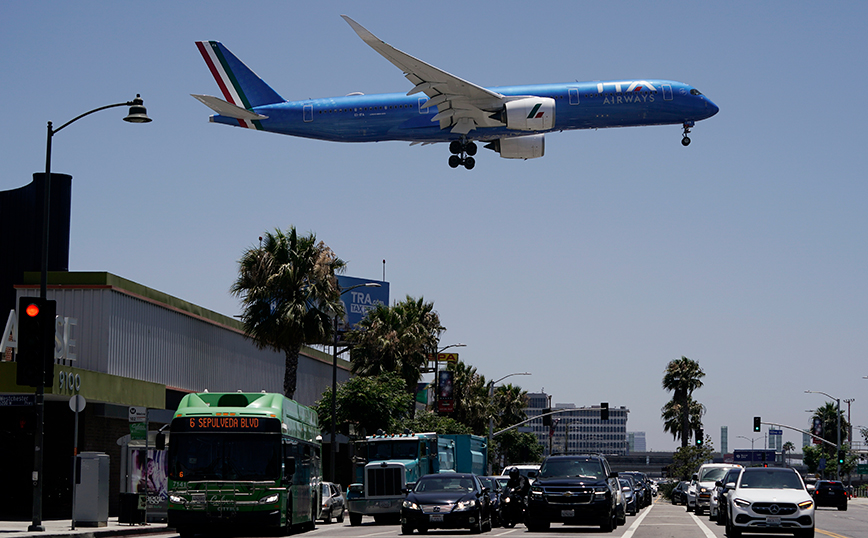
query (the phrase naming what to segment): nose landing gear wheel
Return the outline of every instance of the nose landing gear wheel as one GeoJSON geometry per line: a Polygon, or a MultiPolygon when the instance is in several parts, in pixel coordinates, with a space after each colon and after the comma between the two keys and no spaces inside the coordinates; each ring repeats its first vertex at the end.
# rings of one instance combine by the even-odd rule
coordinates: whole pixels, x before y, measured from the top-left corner
{"type": "Polygon", "coordinates": [[[682,145],[686,147],[687,146],[690,144],[691,140],[689,137],[685,136],[684,136],[681,143],[682,143],[682,145]]]}
{"type": "Polygon", "coordinates": [[[683,123],[683,132],[682,145],[686,147],[690,144],[691,140],[687,135],[691,132],[691,128],[696,124],[691,121],[683,123]]]}

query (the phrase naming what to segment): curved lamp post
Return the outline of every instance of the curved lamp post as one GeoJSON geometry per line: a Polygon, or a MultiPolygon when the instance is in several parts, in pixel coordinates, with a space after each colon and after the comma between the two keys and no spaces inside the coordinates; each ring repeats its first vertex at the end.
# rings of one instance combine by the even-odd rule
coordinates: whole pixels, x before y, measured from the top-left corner
{"type": "MultiPolygon", "coordinates": [[[[492,472],[491,449],[493,434],[493,415],[489,415],[488,449],[489,451],[488,466],[488,471],[489,476],[492,472]]],[[[513,373],[509,374],[489,383],[489,403],[491,403],[493,399],[493,392],[495,384],[511,376],[524,375],[533,375],[528,372],[521,372],[519,373],[513,373]]]]}
{"type": "MultiPolygon", "coordinates": [[[[836,401],[837,405],[837,441],[836,452],[841,451],[841,415],[840,404],[841,400],[821,391],[804,390],[805,393],[815,393],[824,395],[831,399],[836,401]]],[[[836,467],[837,479],[841,481],[840,469],[840,465],[837,452],[836,454],[836,467]]]]}
{"type": "MultiPolygon", "coordinates": [[[[132,123],[146,123],[152,121],[148,116],[141,97],[137,94],[135,100],[99,107],[84,113],[72,119],[54,130],[51,120],[47,124],[47,140],[44,193],[43,200],[43,222],[40,293],[40,299],[47,299],[47,284],[50,212],[51,163],[52,140],[54,135],[69,125],[84,117],[99,111],[116,107],[129,106],[129,113],[123,120],[132,123]]],[[[37,427],[34,453],[32,523],[27,529],[32,532],[41,532],[45,530],[42,524],[43,457],[44,433],[44,372],[36,389],[35,402],[37,427]]]]}
{"type": "MultiPolygon", "coordinates": [[[[330,451],[331,480],[334,484],[337,475],[336,470],[336,399],[338,344],[338,316],[335,312],[333,330],[333,360],[331,411],[331,428],[330,451]]],[[[367,282],[344,288],[339,287],[340,295],[360,287],[381,287],[380,283],[372,282],[367,282]]]]}

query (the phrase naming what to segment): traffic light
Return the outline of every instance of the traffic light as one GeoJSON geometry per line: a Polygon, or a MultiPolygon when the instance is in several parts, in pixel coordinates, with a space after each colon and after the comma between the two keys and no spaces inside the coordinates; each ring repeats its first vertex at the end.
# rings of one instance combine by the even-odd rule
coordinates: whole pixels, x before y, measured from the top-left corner
{"type": "Polygon", "coordinates": [[[695,442],[696,446],[703,446],[704,438],[703,434],[703,430],[699,429],[698,428],[695,432],[695,442]]]}
{"type": "Polygon", "coordinates": [[[758,417],[754,417],[753,430],[755,432],[760,432],[761,430],[761,417],[756,416],[758,417]]]}
{"type": "Polygon", "coordinates": [[[609,418],[609,406],[608,402],[602,402],[601,405],[600,419],[603,420],[608,420],[609,418]]]}
{"type": "Polygon", "coordinates": [[[845,454],[843,450],[839,450],[837,456],[839,465],[843,465],[845,461],[845,454]]]}
{"type": "Polygon", "coordinates": [[[20,297],[17,316],[18,326],[17,374],[16,379],[17,385],[37,387],[42,383],[46,386],[53,385],[54,364],[56,301],[33,297],[20,297]]]}
{"type": "Polygon", "coordinates": [[[544,427],[550,427],[551,425],[551,415],[547,414],[551,412],[551,408],[544,408],[543,411],[542,423],[544,427]]]}

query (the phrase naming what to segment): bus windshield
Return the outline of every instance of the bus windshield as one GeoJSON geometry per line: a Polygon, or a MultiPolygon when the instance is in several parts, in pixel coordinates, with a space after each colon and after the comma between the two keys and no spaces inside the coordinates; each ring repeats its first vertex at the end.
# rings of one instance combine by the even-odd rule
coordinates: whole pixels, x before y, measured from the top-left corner
{"type": "Polygon", "coordinates": [[[281,461],[281,435],[274,433],[180,433],[173,434],[169,446],[170,477],[175,480],[218,480],[251,481],[276,480],[280,479],[281,461]]]}
{"type": "Polygon", "coordinates": [[[368,461],[381,461],[394,459],[413,460],[419,458],[419,445],[418,441],[408,441],[380,441],[368,443],[368,461]]]}

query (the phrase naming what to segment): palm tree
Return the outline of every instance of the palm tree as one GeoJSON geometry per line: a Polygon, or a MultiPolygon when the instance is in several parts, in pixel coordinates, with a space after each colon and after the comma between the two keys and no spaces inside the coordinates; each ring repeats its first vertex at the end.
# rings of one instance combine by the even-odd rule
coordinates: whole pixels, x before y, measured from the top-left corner
{"type": "Polygon", "coordinates": [[[789,466],[789,462],[787,454],[795,450],[795,444],[790,441],[788,441],[782,445],[782,450],[785,463],[786,466],[789,466]]]}
{"type": "MultiPolygon", "coordinates": [[[[817,408],[812,417],[812,424],[818,419],[822,427],[821,437],[834,445],[837,445],[838,439],[838,408],[835,402],[827,402],[822,406],[817,408]]],[[[840,425],[841,427],[840,438],[843,445],[845,441],[849,441],[848,434],[850,429],[849,424],[842,413],[840,425]]],[[[822,449],[831,457],[836,457],[835,448],[829,445],[824,443],[822,449]]]]}
{"type": "Polygon", "coordinates": [[[271,348],[285,353],[284,394],[290,398],[294,398],[297,382],[298,357],[303,345],[327,343],[332,333],[331,315],[344,313],[340,299],[340,290],[335,274],[344,271],[346,264],[323,242],[318,243],[314,233],[299,237],[294,227],[290,227],[288,235],[278,229],[274,234],[266,233],[259,246],[246,249],[239,261],[239,274],[229,291],[241,300],[243,309],[241,316],[245,334],[254,340],[260,349],[271,348]]]}
{"type": "MultiPolygon", "coordinates": [[[[683,356],[681,358],[670,361],[665,370],[662,385],[665,390],[673,393],[673,399],[661,411],[665,422],[668,406],[670,414],[676,404],[680,404],[679,410],[681,414],[681,439],[682,447],[687,447],[691,429],[697,429],[696,425],[691,428],[695,410],[693,404],[688,403],[692,400],[692,393],[703,385],[701,379],[706,375],[696,362],[683,356]]],[[[700,404],[699,425],[701,426],[702,407],[700,404]]],[[[675,434],[672,430],[664,427],[664,431],[669,431],[675,434]]]]}
{"type": "Polygon", "coordinates": [[[438,314],[433,310],[433,303],[426,303],[422,297],[417,299],[407,296],[405,300],[392,306],[378,305],[370,311],[346,337],[355,344],[351,351],[351,371],[357,375],[370,376],[388,372],[398,373],[405,381],[407,393],[415,396],[416,387],[427,361],[429,350],[438,348],[439,336],[446,328],[441,326],[438,314]]]}
{"type": "MultiPolygon", "coordinates": [[[[673,399],[663,407],[661,417],[664,422],[664,431],[672,434],[675,440],[682,439],[682,446],[687,446],[683,437],[684,433],[684,416],[682,412],[682,402],[677,402],[673,399]]],[[[695,431],[702,428],[702,420],[701,418],[705,411],[705,407],[701,404],[689,397],[687,404],[688,417],[687,440],[690,436],[690,431],[695,431]]]]}
{"type": "Polygon", "coordinates": [[[494,417],[496,426],[500,429],[519,423],[527,419],[525,410],[528,406],[528,399],[527,392],[517,385],[509,384],[499,386],[494,389],[493,406],[491,413],[494,417]]]}
{"type": "Polygon", "coordinates": [[[458,360],[449,364],[447,369],[453,372],[453,391],[454,405],[452,416],[457,421],[470,427],[473,433],[481,436],[487,432],[489,411],[491,405],[488,392],[488,388],[484,376],[478,373],[476,368],[458,360]]]}

